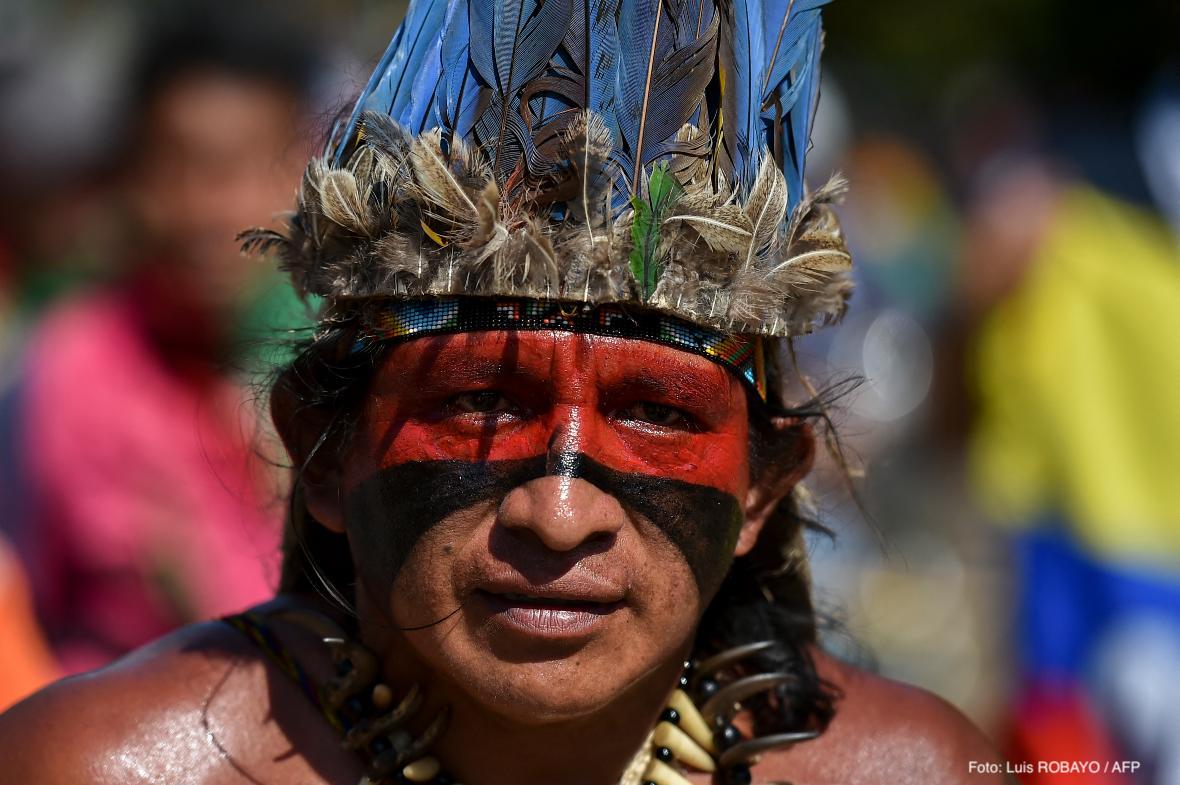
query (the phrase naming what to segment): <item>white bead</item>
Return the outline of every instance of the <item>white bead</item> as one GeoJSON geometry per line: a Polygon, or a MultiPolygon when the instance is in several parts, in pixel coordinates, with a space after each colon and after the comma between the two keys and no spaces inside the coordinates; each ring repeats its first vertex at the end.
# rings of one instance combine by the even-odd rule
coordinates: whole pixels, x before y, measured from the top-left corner
{"type": "Polygon", "coordinates": [[[438,775],[441,769],[439,761],[432,757],[424,757],[407,765],[403,768],[402,773],[406,778],[413,782],[428,782],[438,775]]]}
{"type": "Polygon", "coordinates": [[[393,702],[393,693],[390,687],[382,682],[373,687],[371,698],[372,702],[376,708],[383,711],[389,708],[393,702]]]}

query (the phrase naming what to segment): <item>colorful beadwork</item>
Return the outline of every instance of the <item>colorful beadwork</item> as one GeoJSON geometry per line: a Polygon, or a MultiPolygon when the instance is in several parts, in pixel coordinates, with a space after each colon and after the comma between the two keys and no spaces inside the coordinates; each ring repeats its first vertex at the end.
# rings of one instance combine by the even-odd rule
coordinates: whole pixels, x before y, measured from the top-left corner
{"type": "Polygon", "coordinates": [[[593,305],[589,303],[513,298],[439,297],[441,298],[388,300],[363,327],[354,347],[356,353],[373,344],[423,336],[485,331],[520,330],[554,330],[644,340],[687,351],[709,359],[733,371],[765,402],[767,397],[764,346],[759,336],[726,334],[653,311],[631,308],[616,304],[593,305]]]}

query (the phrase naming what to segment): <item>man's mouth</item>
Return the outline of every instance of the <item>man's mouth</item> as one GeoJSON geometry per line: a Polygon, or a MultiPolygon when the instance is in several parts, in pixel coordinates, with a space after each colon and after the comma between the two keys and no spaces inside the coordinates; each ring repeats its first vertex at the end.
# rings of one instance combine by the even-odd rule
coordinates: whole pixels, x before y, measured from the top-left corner
{"type": "Polygon", "coordinates": [[[524,608],[551,609],[605,613],[615,609],[620,605],[620,601],[604,601],[570,597],[537,595],[512,592],[499,593],[483,591],[486,595],[507,605],[524,608]]]}
{"type": "Polygon", "coordinates": [[[563,639],[582,638],[592,633],[624,606],[624,592],[606,585],[591,582],[554,587],[538,588],[493,583],[475,591],[490,613],[490,621],[508,632],[534,639],[563,639]]]}

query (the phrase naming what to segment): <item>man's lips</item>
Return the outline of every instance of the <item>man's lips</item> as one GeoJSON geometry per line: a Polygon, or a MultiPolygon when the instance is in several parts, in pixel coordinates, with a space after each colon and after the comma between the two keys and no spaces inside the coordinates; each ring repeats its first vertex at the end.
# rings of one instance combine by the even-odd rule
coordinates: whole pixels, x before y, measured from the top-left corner
{"type": "Polygon", "coordinates": [[[583,572],[566,574],[557,580],[537,583],[515,574],[500,575],[486,578],[475,585],[475,590],[525,604],[556,605],[608,606],[622,602],[627,594],[623,586],[605,577],[583,572]]]}
{"type": "Polygon", "coordinates": [[[539,585],[521,579],[507,578],[483,582],[476,588],[475,594],[482,599],[493,620],[514,631],[535,638],[561,638],[580,637],[591,632],[611,615],[625,606],[626,591],[620,587],[602,579],[581,576],[539,585]]]}
{"type": "Polygon", "coordinates": [[[579,611],[595,613],[607,613],[616,609],[621,605],[621,601],[610,602],[566,597],[557,597],[512,593],[496,593],[479,590],[488,600],[509,607],[579,611]]]}

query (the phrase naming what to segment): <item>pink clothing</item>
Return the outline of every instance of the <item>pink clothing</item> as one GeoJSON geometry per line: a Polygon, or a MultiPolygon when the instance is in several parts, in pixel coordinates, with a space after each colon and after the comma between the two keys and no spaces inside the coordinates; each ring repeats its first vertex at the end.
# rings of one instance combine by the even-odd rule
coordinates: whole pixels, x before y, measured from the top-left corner
{"type": "Polygon", "coordinates": [[[34,589],[43,622],[68,670],[93,668],[186,622],[226,614],[273,595],[277,580],[280,507],[275,473],[258,456],[254,425],[256,407],[229,380],[209,374],[197,381],[168,367],[142,330],[129,297],[104,293],[71,302],[52,313],[29,343],[24,388],[23,465],[30,516],[26,530],[34,589]]]}

